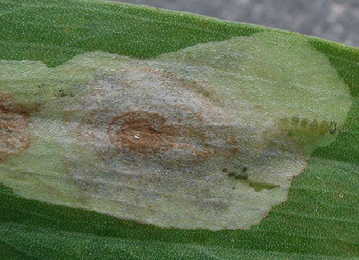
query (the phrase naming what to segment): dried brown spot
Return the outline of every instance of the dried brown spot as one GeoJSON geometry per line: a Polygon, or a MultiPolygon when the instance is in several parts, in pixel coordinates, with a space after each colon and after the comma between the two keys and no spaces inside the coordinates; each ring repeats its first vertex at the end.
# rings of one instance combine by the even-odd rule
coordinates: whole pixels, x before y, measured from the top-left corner
{"type": "Polygon", "coordinates": [[[129,112],[115,118],[110,124],[108,132],[112,143],[114,143],[119,149],[129,148],[130,150],[144,154],[153,154],[162,151],[166,151],[174,147],[176,143],[176,137],[177,133],[175,127],[170,125],[166,125],[166,119],[162,116],[152,113],[144,111],[136,111],[134,112],[129,112]]]}
{"type": "MultiPolygon", "coordinates": [[[[199,160],[211,157],[217,155],[231,155],[237,152],[237,141],[231,133],[225,133],[225,139],[226,144],[222,147],[216,147],[210,144],[210,138],[214,138],[208,136],[206,126],[194,126],[190,124],[168,124],[166,117],[147,111],[131,111],[117,117],[109,124],[108,132],[111,142],[116,145],[119,149],[128,149],[134,152],[146,155],[155,154],[161,152],[165,152],[175,148],[178,151],[183,150],[187,150],[188,155],[185,157],[194,157],[199,160]]],[[[196,122],[201,122],[203,118],[196,118],[196,122]]],[[[218,132],[219,135],[223,135],[223,132],[218,132]]]]}
{"type": "Polygon", "coordinates": [[[29,147],[31,136],[27,133],[26,128],[28,127],[29,121],[28,115],[24,108],[21,105],[17,104],[7,96],[0,93],[0,163],[5,162],[10,155],[19,153],[29,147]]]}

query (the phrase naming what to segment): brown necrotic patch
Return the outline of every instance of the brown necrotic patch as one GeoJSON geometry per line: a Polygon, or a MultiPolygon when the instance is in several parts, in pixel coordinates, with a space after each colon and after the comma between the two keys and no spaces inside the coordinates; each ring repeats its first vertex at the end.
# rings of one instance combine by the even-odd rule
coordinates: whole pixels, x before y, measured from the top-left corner
{"type": "Polygon", "coordinates": [[[117,117],[113,120],[109,126],[108,133],[112,142],[120,149],[126,149],[143,154],[154,154],[163,151],[171,150],[176,144],[176,135],[179,134],[175,126],[167,125],[164,117],[157,114],[144,111],[133,111],[117,117]]]}
{"type": "Polygon", "coordinates": [[[116,145],[118,149],[125,150],[127,149],[133,152],[145,155],[153,155],[162,152],[167,152],[171,150],[176,150],[177,155],[182,154],[181,158],[188,161],[196,160],[200,161],[216,155],[223,155],[227,156],[235,154],[237,150],[237,143],[235,138],[228,130],[210,133],[211,131],[210,127],[203,124],[203,118],[195,114],[191,114],[193,122],[183,122],[179,120],[175,123],[169,123],[167,119],[163,116],[152,112],[144,111],[132,111],[116,117],[110,124],[108,130],[108,134],[112,143],[116,145]]]}
{"type": "Polygon", "coordinates": [[[31,137],[27,130],[29,122],[29,118],[27,112],[21,105],[17,104],[7,96],[0,93],[0,163],[6,161],[9,156],[19,153],[29,147],[31,137]]]}

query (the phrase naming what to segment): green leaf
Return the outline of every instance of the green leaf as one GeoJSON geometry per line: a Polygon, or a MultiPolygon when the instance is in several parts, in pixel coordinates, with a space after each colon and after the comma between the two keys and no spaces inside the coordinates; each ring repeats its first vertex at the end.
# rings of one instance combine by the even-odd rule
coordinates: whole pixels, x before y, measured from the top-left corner
{"type": "MultiPolygon", "coordinates": [[[[0,5],[0,125],[0,188],[0,257],[8,259],[277,259],[336,259],[355,258],[359,256],[359,214],[358,121],[359,50],[335,43],[283,31],[244,24],[225,22],[200,16],[123,4],[93,1],[48,0],[2,1],[0,5]],[[174,205],[166,200],[149,213],[133,210],[133,200],[124,198],[126,194],[108,188],[112,180],[108,168],[118,164],[105,158],[105,167],[97,154],[105,143],[94,131],[94,138],[86,136],[86,126],[103,125],[107,117],[113,118],[112,108],[120,107],[133,97],[142,98],[135,106],[157,107],[158,103],[150,103],[162,93],[166,104],[174,105],[165,98],[187,95],[193,102],[187,106],[199,112],[206,124],[203,130],[209,133],[215,124],[224,124],[224,128],[215,128],[211,141],[227,149],[218,148],[216,152],[227,158],[226,151],[235,149],[226,141],[232,128],[229,122],[248,116],[253,121],[240,121],[249,132],[235,133],[243,165],[236,164],[238,158],[229,157],[227,167],[222,159],[212,159],[200,172],[209,172],[220,165],[223,183],[236,186],[239,196],[251,195],[250,199],[240,199],[229,202],[243,204],[244,210],[221,216],[215,211],[200,211],[178,195],[173,195],[174,205]],[[95,176],[101,179],[102,172],[108,173],[107,194],[98,189],[95,197],[89,182],[82,182],[83,186],[69,185],[68,176],[95,176]],[[287,151],[295,155],[283,163],[282,157],[262,157],[261,164],[243,151],[261,151],[253,155],[262,155],[262,150],[275,153],[287,151]],[[115,212],[118,206],[109,203],[115,193],[131,205],[128,211],[115,212]],[[71,133],[72,124],[85,122],[80,131],[87,139],[86,143],[71,133]],[[95,99],[100,101],[92,120],[84,121],[95,99]],[[264,130],[263,136],[253,143],[249,142],[251,133],[264,130]],[[124,79],[117,75],[125,75],[130,82],[127,90],[116,85],[124,79]],[[251,205],[263,209],[259,215],[247,210],[251,205]],[[148,79],[144,87],[137,80],[141,75],[148,79]],[[264,197],[264,205],[253,199],[259,194],[264,197]],[[105,91],[110,82],[115,82],[115,90],[105,91]],[[170,219],[158,217],[158,212],[169,213],[170,219]],[[190,89],[176,90],[179,81],[190,89]],[[170,215],[185,211],[189,213],[177,218],[170,215]],[[192,215],[202,218],[201,224],[193,222],[192,215]],[[228,109],[228,118],[224,117],[222,106],[228,109]],[[268,127],[265,120],[272,120],[274,127],[268,127]],[[22,127],[30,127],[31,137],[22,127]],[[93,86],[100,94],[89,92],[93,86]],[[152,99],[143,98],[155,92],[152,99]],[[286,172],[286,178],[276,172],[286,172]]],[[[178,153],[149,164],[149,169],[155,165],[170,164],[171,173],[190,174],[187,170],[178,169],[171,164],[174,157],[181,161],[181,167],[188,169],[187,161],[200,163],[190,155],[178,153]]],[[[190,131],[179,123],[174,127],[162,126],[161,132],[167,134],[169,129],[179,136],[190,131]]],[[[149,151],[156,152],[157,146],[128,146],[141,155],[149,151]]],[[[207,191],[212,198],[224,193],[221,184],[207,191]]],[[[189,145],[201,139],[202,127],[198,126],[189,145]]],[[[168,149],[171,138],[160,144],[161,149],[168,149]]],[[[200,196],[205,193],[192,189],[187,194],[200,196]]],[[[177,117],[176,110],[166,110],[172,119],[177,117]]],[[[160,117],[151,114],[149,118],[155,122],[162,122],[160,117]]],[[[149,183],[144,180],[137,190],[145,190],[149,183]]],[[[121,119],[116,119],[111,126],[115,126],[121,119]]],[[[112,137],[113,145],[118,144],[116,138],[112,137]]],[[[176,184],[170,179],[168,186],[176,184]]],[[[233,196],[237,190],[227,192],[233,196]]],[[[141,202],[146,198],[140,193],[141,202]]],[[[179,115],[187,115],[183,109],[179,115]]],[[[197,121],[189,121],[193,127],[197,121]]]]}

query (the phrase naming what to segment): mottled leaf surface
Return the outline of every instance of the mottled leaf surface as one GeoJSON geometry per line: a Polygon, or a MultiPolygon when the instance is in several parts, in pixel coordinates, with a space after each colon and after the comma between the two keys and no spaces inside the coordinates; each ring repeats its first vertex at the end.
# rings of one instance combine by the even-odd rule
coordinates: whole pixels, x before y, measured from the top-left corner
{"type": "MultiPolygon", "coordinates": [[[[120,259],[290,259],[332,259],[355,258],[359,256],[359,207],[358,131],[359,127],[358,115],[359,51],[355,49],[317,39],[250,25],[232,23],[186,14],[112,3],[81,1],[50,1],[29,0],[25,1],[0,1],[0,60],[13,60],[21,68],[21,60],[41,61],[49,67],[56,69],[79,54],[98,51],[128,56],[139,59],[154,59],[160,55],[160,60],[176,59],[187,64],[191,62],[183,52],[178,58],[166,55],[200,43],[220,42],[238,36],[248,36],[264,31],[262,42],[277,42],[279,46],[284,42],[283,38],[297,37],[308,44],[308,51],[320,54],[348,87],[351,103],[347,117],[336,139],[327,146],[320,146],[310,153],[307,169],[291,182],[288,200],[280,205],[273,207],[268,217],[249,230],[225,230],[221,231],[170,229],[121,220],[97,213],[22,198],[5,185],[1,186],[0,209],[0,256],[7,259],[120,259]]],[[[25,101],[30,88],[13,89],[17,99],[25,101]]],[[[43,150],[44,155],[56,156],[57,146],[43,150]]],[[[26,124],[26,117],[16,117],[14,127],[26,124]]],[[[8,85],[0,75],[0,90],[9,92],[8,85]]],[[[13,143],[14,153],[26,148],[17,143],[13,143]]],[[[36,72],[25,78],[34,78],[30,85],[37,81],[36,72]]],[[[13,111],[22,112],[23,106],[12,106],[13,111]]],[[[23,132],[16,131],[16,138],[22,138],[23,132]]],[[[47,70],[46,65],[38,66],[39,70],[47,70]]],[[[296,66],[282,61],[282,66],[296,66]]],[[[16,81],[14,86],[23,86],[22,82],[16,81]]],[[[33,111],[37,112],[38,107],[32,106],[33,111]]],[[[38,92],[41,101],[41,85],[38,92]]],[[[259,68],[250,73],[261,72],[259,68]]],[[[44,101],[50,97],[43,95],[44,101]]],[[[61,91],[60,96],[68,93],[61,91]]]]}

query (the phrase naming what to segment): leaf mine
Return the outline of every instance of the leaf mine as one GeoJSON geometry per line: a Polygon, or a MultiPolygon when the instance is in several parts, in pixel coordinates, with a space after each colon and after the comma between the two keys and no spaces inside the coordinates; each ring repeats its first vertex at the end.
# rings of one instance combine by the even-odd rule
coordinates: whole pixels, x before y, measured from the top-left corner
{"type": "MultiPolygon", "coordinates": [[[[14,67],[20,66],[24,72],[3,80],[5,89],[10,92],[26,82],[30,94],[26,95],[28,103],[42,103],[42,110],[31,115],[31,127],[32,145],[25,150],[17,144],[17,149],[23,151],[14,165],[7,161],[2,161],[0,181],[13,188],[14,192],[22,196],[51,203],[86,209],[117,217],[159,226],[186,229],[248,229],[257,224],[269,213],[272,207],[286,201],[293,178],[304,171],[311,153],[318,147],[327,145],[334,141],[346,119],[351,103],[349,90],[325,56],[315,50],[304,40],[295,36],[260,33],[247,37],[237,37],[227,41],[202,44],[173,53],[164,54],[152,60],[141,60],[100,52],[79,55],[57,68],[40,68],[41,64],[35,62],[30,66],[13,63],[1,63],[0,71],[15,71],[14,67]],[[37,78],[30,82],[27,77],[35,74],[37,78]],[[47,100],[41,99],[40,91],[47,100]]],[[[12,134],[18,140],[23,132],[16,128],[12,134]]],[[[19,115],[16,120],[25,120],[25,115],[19,115]]]]}

